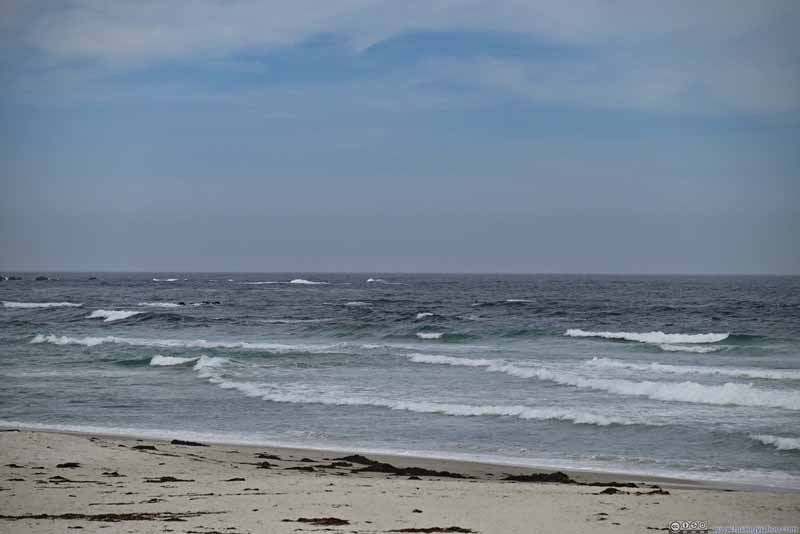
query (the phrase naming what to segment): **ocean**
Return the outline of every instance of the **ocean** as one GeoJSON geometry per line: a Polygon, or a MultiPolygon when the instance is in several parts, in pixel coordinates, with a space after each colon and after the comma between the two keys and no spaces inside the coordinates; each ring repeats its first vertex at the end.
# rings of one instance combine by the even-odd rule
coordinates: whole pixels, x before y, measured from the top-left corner
{"type": "Polygon", "coordinates": [[[530,466],[625,472],[800,489],[800,277],[746,276],[458,275],[243,273],[42,273],[49,280],[34,280],[39,273],[4,273],[22,279],[0,281],[0,425],[244,443],[314,447],[466,459],[530,466]]]}

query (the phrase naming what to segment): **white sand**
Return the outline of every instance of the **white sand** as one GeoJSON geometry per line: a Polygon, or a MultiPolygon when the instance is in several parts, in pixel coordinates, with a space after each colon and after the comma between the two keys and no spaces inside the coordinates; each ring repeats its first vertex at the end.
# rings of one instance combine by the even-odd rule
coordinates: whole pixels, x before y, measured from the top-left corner
{"type": "MultiPolygon", "coordinates": [[[[416,466],[477,476],[471,480],[427,477],[417,480],[380,473],[351,473],[364,465],[299,471],[286,468],[325,465],[342,453],[218,445],[191,448],[152,440],[22,431],[1,431],[0,440],[0,533],[58,532],[253,533],[334,532],[375,533],[407,528],[460,527],[485,534],[601,532],[636,533],[656,532],[675,519],[705,519],[712,526],[795,526],[800,524],[800,492],[733,491],[697,488],[674,489],[657,480],[670,494],[636,495],[653,489],[649,486],[619,489],[625,494],[598,494],[604,487],[546,483],[505,482],[504,473],[531,473],[532,470],[462,462],[369,456],[399,466],[416,466]],[[110,516],[98,521],[86,516],[131,513],[163,514],[148,520],[110,516]],[[296,519],[332,517],[348,521],[342,525],[313,525],[296,519]],[[82,514],[75,518],[18,518],[30,514],[82,514]],[[148,483],[145,478],[168,476],[192,481],[148,483]],[[280,461],[257,458],[256,453],[278,454],[280,461]],[[158,450],[134,450],[135,445],[154,445],[158,450]],[[55,467],[64,462],[79,462],[78,468],[55,467]],[[255,463],[266,461],[274,465],[269,469],[258,468],[255,463]],[[176,514],[184,521],[167,521],[166,513],[176,514]],[[194,517],[181,514],[203,512],[194,517]],[[314,462],[300,462],[306,456],[314,462]]],[[[593,476],[593,480],[626,480],[617,476],[593,476]]],[[[583,482],[591,480],[585,475],[572,475],[583,482]]]]}

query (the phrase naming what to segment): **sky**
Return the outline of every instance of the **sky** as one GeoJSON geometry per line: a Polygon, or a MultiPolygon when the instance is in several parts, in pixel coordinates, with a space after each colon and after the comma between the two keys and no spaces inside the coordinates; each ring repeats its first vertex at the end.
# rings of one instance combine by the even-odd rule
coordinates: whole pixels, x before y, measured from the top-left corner
{"type": "Polygon", "coordinates": [[[0,0],[0,270],[251,271],[670,273],[800,273],[800,5],[798,1],[675,1],[367,0],[307,1],[196,0],[190,1],[0,0]]]}

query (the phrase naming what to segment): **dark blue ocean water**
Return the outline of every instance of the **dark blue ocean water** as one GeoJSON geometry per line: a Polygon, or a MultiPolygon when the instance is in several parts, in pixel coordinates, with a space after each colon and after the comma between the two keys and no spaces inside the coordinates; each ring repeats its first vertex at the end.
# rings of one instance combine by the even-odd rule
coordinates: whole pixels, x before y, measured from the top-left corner
{"type": "Polygon", "coordinates": [[[222,441],[270,443],[418,453],[545,466],[629,471],[800,488],[800,277],[636,277],[632,276],[163,273],[137,274],[48,273],[52,280],[33,280],[34,274],[7,273],[24,279],[0,281],[0,423],[50,428],[100,430],[158,436],[182,435],[222,441]]]}

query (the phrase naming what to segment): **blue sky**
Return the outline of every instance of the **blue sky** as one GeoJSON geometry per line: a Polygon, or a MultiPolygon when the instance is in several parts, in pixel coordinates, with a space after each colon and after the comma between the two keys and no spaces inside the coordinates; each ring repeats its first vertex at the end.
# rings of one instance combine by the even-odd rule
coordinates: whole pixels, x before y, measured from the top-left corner
{"type": "Polygon", "coordinates": [[[796,36],[800,13],[797,2],[649,2],[387,1],[295,2],[198,0],[193,2],[4,1],[0,3],[0,243],[0,269],[293,270],[418,271],[800,273],[800,254],[795,235],[800,227],[800,47],[796,36]]]}

